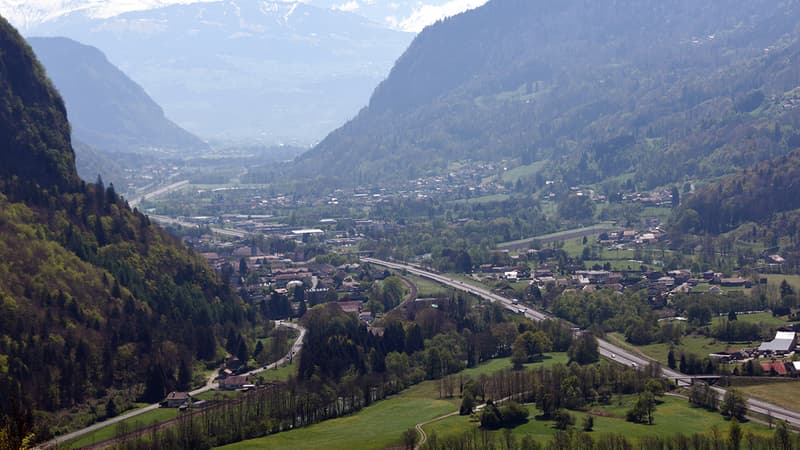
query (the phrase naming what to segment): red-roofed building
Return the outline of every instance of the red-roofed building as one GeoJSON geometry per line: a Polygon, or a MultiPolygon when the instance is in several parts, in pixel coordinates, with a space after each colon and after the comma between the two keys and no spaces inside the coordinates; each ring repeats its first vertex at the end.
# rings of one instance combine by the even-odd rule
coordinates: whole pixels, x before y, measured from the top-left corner
{"type": "Polygon", "coordinates": [[[763,362],[760,364],[762,369],[765,373],[771,373],[774,371],[775,374],[782,376],[786,376],[788,372],[784,363],[780,361],[774,362],[763,362]]]}

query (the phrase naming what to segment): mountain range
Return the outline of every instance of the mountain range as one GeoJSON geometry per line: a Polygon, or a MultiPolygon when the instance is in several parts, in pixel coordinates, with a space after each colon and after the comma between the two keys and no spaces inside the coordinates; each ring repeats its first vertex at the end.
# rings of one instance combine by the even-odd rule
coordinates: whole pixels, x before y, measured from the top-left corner
{"type": "Polygon", "coordinates": [[[101,50],[110,61],[143,87],[178,125],[205,139],[251,140],[260,142],[312,144],[354,115],[411,40],[413,34],[393,30],[352,13],[298,2],[264,2],[223,0],[130,12],[106,18],[88,16],[82,11],[69,13],[29,28],[27,36],[65,36],[101,50]]]}
{"type": "Polygon", "coordinates": [[[525,181],[535,190],[548,179],[562,180],[568,185],[608,182],[608,190],[627,179],[641,187],[655,187],[680,180],[718,176],[789,151],[800,132],[800,109],[795,92],[800,83],[799,1],[701,2],[683,0],[666,3],[653,0],[622,0],[617,2],[495,0],[422,30],[373,94],[366,109],[301,157],[294,171],[302,176],[330,177],[330,183],[347,184],[398,181],[445,172],[454,161],[505,161],[506,166],[530,166],[530,176],[525,181]],[[772,131],[777,123],[783,132],[777,137],[772,131]]]}
{"type": "MultiPolygon", "coordinates": [[[[418,32],[423,28],[439,20],[482,5],[487,0],[429,0],[425,1],[393,0],[297,0],[317,7],[350,12],[364,17],[374,22],[407,32],[418,32]]],[[[78,12],[91,18],[108,18],[132,11],[142,11],[177,4],[202,3],[215,0],[48,0],[0,0],[0,12],[9,20],[24,32],[41,24],[55,20],[67,14],[78,12]]],[[[284,4],[293,0],[282,0],[284,4]]]]}

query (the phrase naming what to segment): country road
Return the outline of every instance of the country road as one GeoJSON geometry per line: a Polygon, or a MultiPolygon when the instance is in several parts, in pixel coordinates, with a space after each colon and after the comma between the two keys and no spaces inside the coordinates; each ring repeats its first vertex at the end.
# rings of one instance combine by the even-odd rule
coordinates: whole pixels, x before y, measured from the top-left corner
{"type": "MultiPolygon", "coordinates": [[[[106,427],[159,408],[161,404],[155,403],[112,418],[104,421],[98,422],[87,427],[55,438],[36,447],[38,449],[45,449],[54,447],[106,427]]],[[[299,330],[300,334],[287,354],[277,361],[272,363],[267,366],[247,372],[241,375],[253,375],[268,370],[274,369],[285,364],[301,351],[306,332],[305,328],[297,324],[283,321],[277,321],[277,326],[282,326],[299,330]]],[[[215,380],[218,374],[219,370],[215,370],[208,378],[207,382],[204,386],[189,392],[192,397],[200,394],[217,388],[217,384],[215,380]]]]}
{"type": "MultiPolygon", "coordinates": [[[[498,302],[506,308],[516,312],[521,312],[524,316],[536,321],[548,319],[559,320],[546,313],[521,305],[513,305],[512,300],[494,293],[487,289],[470,284],[411,265],[392,262],[362,256],[362,261],[397,270],[403,270],[413,274],[483,298],[493,302],[498,302]]],[[[601,355],[618,363],[634,367],[641,368],[651,363],[650,359],[598,338],[599,351],[601,355]]],[[[758,399],[747,399],[748,411],[770,416],[774,419],[784,421],[796,428],[800,428],[800,413],[758,399]]],[[[676,371],[662,367],[662,373],[664,377],[676,380],[681,379],[685,380],[691,377],[676,371]]],[[[726,390],[716,387],[712,387],[721,399],[725,394],[726,390]]],[[[678,383],[684,385],[689,384],[684,381],[678,383]]]]}

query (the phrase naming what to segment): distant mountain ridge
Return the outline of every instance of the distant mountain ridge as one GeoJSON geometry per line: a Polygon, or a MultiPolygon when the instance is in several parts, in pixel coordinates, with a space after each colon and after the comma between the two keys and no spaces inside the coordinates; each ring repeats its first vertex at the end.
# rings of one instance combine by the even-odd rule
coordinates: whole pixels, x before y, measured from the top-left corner
{"type": "Polygon", "coordinates": [[[26,33],[31,36],[64,36],[101,49],[113,63],[143,86],[177,124],[201,137],[238,139],[244,137],[263,142],[312,144],[353,115],[368,98],[371,90],[385,76],[394,60],[407,46],[414,35],[389,29],[352,13],[316,7],[300,2],[220,0],[213,2],[178,5],[127,13],[108,18],[90,18],[81,13],[72,13],[34,27],[26,33]]]}
{"type": "Polygon", "coordinates": [[[296,173],[310,176],[322,173],[341,183],[409,180],[426,174],[441,173],[455,160],[508,161],[519,166],[547,160],[546,173],[571,185],[597,182],[630,173],[637,185],[654,187],[688,177],[716,176],[790,150],[789,137],[800,132],[798,108],[783,108],[783,101],[800,82],[798,67],[800,1],[776,2],[761,0],[747,2],[721,1],[717,2],[626,0],[613,2],[493,0],[482,7],[442,21],[420,33],[358,116],[300,158],[296,173]],[[777,142],[762,131],[778,120],[789,134],[777,142]]]}
{"type": "MultiPolygon", "coordinates": [[[[415,0],[304,0],[303,3],[309,3],[316,7],[355,13],[376,22],[399,30],[416,32],[438,20],[481,5],[487,0],[429,0],[422,2],[415,0]]],[[[138,0],[134,2],[99,0],[0,0],[0,14],[4,14],[9,21],[25,32],[42,24],[72,13],[78,13],[93,18],[107,18],[134,11],[143,11],[176,4],[206,3],[210,0],[138,0]]]]}
{"type": "Polygon", "coordinates": [[[142,88],[107,60],[104,54],[97,49],[66,38],[29,38],[28,40],[56,87],[64,98],[75,137],[102,152],[109,153],[152,151],[175,151],[186,152],[208,149],[206,143],[176,125],[164,116],[162,108],[152,100],[142,88]]]}

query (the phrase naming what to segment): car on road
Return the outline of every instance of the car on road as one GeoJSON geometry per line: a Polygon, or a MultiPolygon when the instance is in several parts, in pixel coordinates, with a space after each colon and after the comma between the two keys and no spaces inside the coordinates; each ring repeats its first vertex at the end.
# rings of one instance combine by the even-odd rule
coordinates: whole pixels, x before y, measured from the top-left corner
{"type": "Polygon", "coordinates": [[[611,356],[612,359],[615,359],[616,358],[616,354],[612,353],[611,356]]]}

